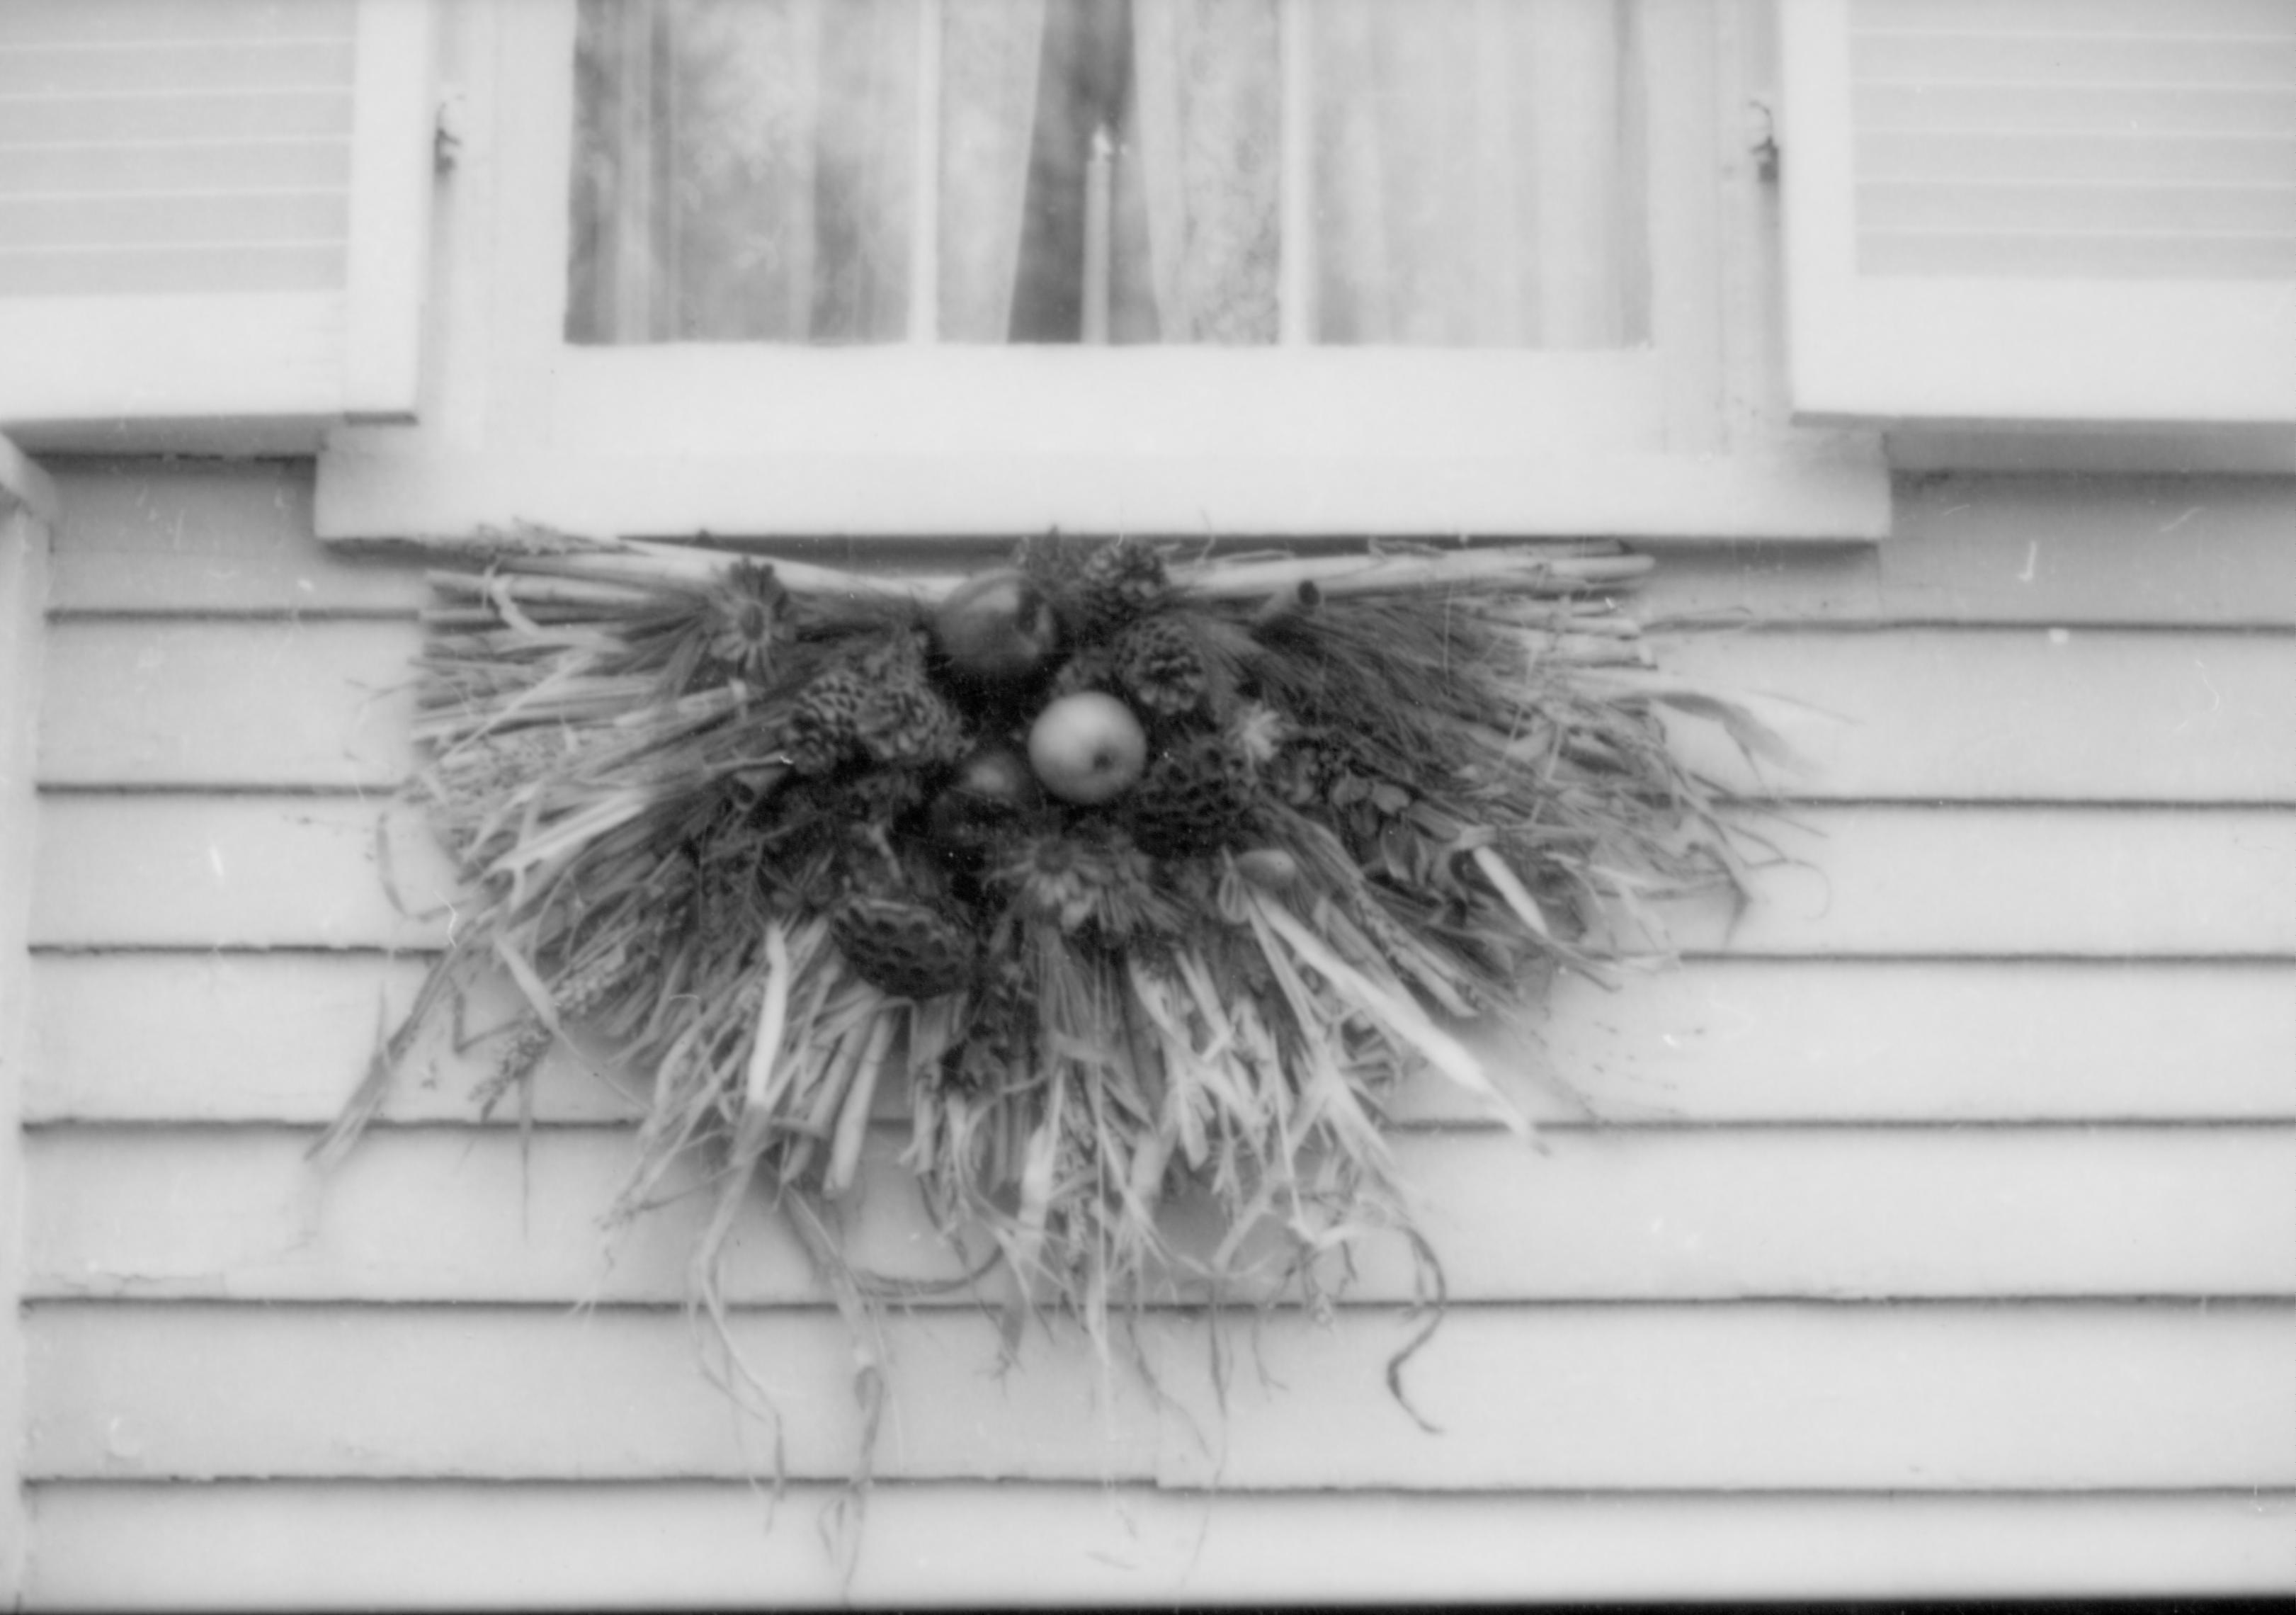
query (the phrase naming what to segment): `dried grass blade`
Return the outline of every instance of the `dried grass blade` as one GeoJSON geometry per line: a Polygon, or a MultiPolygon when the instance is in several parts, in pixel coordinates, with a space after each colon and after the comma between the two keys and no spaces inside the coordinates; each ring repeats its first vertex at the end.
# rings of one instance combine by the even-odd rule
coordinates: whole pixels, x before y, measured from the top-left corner
{"type": "Polygon", "coordinates": [[[1255,914],[1274,929],[1305,963],[1325,977],[1427,1059],[1428,1062],[1464,1088],[1483,1099],[1492,1112],[1520,1135],[1529,1136],[1531,1124],[1497,1090],[1472,1052],[1433,1022],[1409,997],[1385,991],[1346,962],[1276,901],[1254,889],[1250,898],[1255,914]]]}

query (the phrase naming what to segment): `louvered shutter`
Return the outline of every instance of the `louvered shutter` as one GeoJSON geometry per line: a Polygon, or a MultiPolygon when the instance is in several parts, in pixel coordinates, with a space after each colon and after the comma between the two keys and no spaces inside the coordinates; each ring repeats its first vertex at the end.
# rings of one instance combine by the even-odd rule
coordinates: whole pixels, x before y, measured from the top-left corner
{"type": "Polygon", "coordinates": [[[2296,6],[2283,0],[1794,0],[1783,9],[1791,374],[1796,408],[1810,415],[1904,419],[2181,423],[2296,421],[2296,6]]]}
{"type": "Polygon", "coordinates": [[[12,0],[0,7],[0,422],[30,446],[147,447],[160,423],[405,417],[414,406],[431,161],[429,0],[12,0]]]}

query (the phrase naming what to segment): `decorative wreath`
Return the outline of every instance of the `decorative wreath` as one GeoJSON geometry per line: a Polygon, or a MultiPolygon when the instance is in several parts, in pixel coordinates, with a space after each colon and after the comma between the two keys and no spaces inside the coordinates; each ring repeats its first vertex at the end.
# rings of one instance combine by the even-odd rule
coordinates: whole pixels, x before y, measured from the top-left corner
{"type": "Polygon", "coordinates": [[[695,549],[529,536],[478,570],[441,572],[419,673],[418,737],[430,751],[413,793],[469,885],[449,946],[319,1152],[337,1158],[376,1111],[421,1035],[480,972],[507,972],[525,1000],[482,1101],[523,1090],[551,1044],[579,1023],[652,1084],[631,1172],[609,1222],[640,1213],[679,1157],[705,1158],[718,1200],[694,1266],[697,1301],[723,1324],[723,1244],[743,1216],[786,1216],[856,1327],[869,1427],[884,1395],[875,1321],[888,1291],[847,1256],[840,1234],[870,1116],[906,1084],[909,1166],[940,1225],[989,1255],[1011,1340],[1031,1316],[1070,1316],[1104,1345],[1114,1315],[1178,1281],[1263,1299],[1321,1296],[1359,1236],[1382,1230],[1410,1242],[1428,1302],[1440,1300],[1439,1268],[1412,1226],[1385,1130],[1400,1083],[1429,1066],[1523,1128],[1451,1024],[1534,1000],[1553,967],[1594,971],[1660,947],[1644,905],[1684,889],[1743,890],[1717,791],[1669,750],[1663,709],[1719,723],[1752,751],[1769,741],[1742,708],[1659,676],[1616,596],[1652,563],[1597,542],[1334,557],[1192,558],[1144,541],[1027,541],[1006,564],[962,579],[908,580],[695,549]],[[1208,1252],[1168,1237],[1158,1210],[1184,1190],[1217,1206],[1226,1236],[1208,1252]]]}

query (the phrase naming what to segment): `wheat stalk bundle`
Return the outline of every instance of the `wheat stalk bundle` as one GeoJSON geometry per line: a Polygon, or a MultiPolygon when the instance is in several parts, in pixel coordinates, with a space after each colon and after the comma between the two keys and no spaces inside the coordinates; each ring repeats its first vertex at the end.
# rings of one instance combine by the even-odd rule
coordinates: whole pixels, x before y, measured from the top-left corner
{"type": "Polygon", "coordinates": [[[1314,1297],[1360,1236],[1382,1230],[1409,1242],[1431,1298],[1441,1284],[1390,1153],[1385,1119],[1401,1082],[1429,1068],[1525,1128],[1448,1023],[1524,1000],[1553,967],[1595,971],[1658,947],[1644,906],[1674,891],[1742,888],[1715,791],[1669,750],[1661,707],[1722,722],[1756,750],[1764,734],[1727,702],[1637,674],[1648,654],[1611,598],[1650,566],[1612,544],[1185,562],[1149,543],[1029,541],[1004,566],[970,578],[894,578],[678,547],[542,538],[504,547],[480,569],[441,573],[419,675],[420,804],[470,889],[452,943],[319,1152],[337,1159],[378,1108],[419,1034],[479,973],[507,973],[525,1000],[484,1102],[522,1090],[551,1043],[580,1024],[652,1086],[616,1219],[639,1215],[683,1156],[709,1161],[718,1199],[692,1268],[696,1302],[722,1322],[724,1242],[745,1214],[787,1216],[855,1324],[872,1424],[885,1382],[873,1350],[879,1288],[842,1254],[837,1232],[872,1109],[905,1087],[911,1121],[906,1160],[945,1226],[988,1238],[1009,1335],[1044,1314],[1078,1318],[1095,1340],[1155,1284],[1191,1280],[1225,1295],[1314,1297]],[[1209,1252],[1171,1240],[1159,1211],[1182,1190],[1210,1199],[1225,1233],[1209,1252]]]}

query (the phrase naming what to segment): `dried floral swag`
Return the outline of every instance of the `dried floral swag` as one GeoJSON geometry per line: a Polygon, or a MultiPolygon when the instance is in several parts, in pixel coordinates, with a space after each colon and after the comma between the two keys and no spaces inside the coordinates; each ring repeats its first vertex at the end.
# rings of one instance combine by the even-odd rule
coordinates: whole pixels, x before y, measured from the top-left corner
{"type": "Polygon", "coordinates": [[[1663,709],[1719,724],[1752,752],[1771,742],[1742,709],[1657,675],[1617,596],[1651,564],[1609,544],[1185,562],[1148,543],[1037,541],[972,578],[917,581],[673,547],[531,538],[466,571],[441,572],[419,673],[420,805],[468,885],[451,943],[319,1152],[338,1159],[378,1110],[422,1034],[480,974],[507,973],[524,998],[483,1100],[524,1089],[546,1049],[578,1024],[651,1086],[630,1174],[608,1222],[645,1210],[682,1158],[707,1161],[717,1201],[693,1267],[695,1300],[722,1324],[725,1242],[745,1216],[781,1214],[799,1232],[855,1328],[871,1428],[883,1393],[875,1325],[888,1291],[843,1254],[840,1232],[871,1115],[906,1094],[909,1167],[939,1223],[994,1258],[974,1275],[997,1286],[1009,1337],[1043,1313],[1076,1317],[1104,1347],[1113,1316],[1158,1294],[1315,1298],[1369,1233],[1406,1239],[1432,1299],[1439,1275],[1412,1225],[1385,1127],[1400,1083],[1430,1067],[1523,1128],[1449,1024],[1530,1001],[1553,967],[1600,972],[1661,946],[1646,906],[1683,890],[1743,889],[1715,792],[1669,750],[1663,709]],[[1218,1208],[1221,1235],[1206,1250],[1169,1237],[1159,1209],[1183,1191],[1218,1208]]]}

